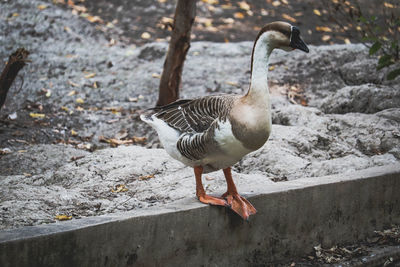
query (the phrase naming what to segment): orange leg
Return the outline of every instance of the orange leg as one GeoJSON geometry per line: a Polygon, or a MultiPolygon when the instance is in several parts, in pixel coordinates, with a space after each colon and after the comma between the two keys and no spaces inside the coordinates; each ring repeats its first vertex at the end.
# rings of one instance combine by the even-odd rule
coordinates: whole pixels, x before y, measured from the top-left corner
{"type": "Polygon", "coordinates": [[[194,167],[194,171],[196,179],[196,194],[200,202],[207,204],[216,205],[227,206],[227,203],[224,199],[210,196],[206,195],[202,182],[202,178],[201,178],[203,170],[203,167],[199,166],[195,166],[197,167],[194,167]]]}
{"type": "Polygon", "coordinates": [[[248,200],[243,197],[240,196],[233,181],[231,173],[231,167],[224,169],[223,170],[227,184],[227,192],[221,196],[226,199],[228,204],[233,211],[234,211],[243,218],[243,219],[248,220],[249,216],[254,214],[257,212],[256,210],[248,200]]]}

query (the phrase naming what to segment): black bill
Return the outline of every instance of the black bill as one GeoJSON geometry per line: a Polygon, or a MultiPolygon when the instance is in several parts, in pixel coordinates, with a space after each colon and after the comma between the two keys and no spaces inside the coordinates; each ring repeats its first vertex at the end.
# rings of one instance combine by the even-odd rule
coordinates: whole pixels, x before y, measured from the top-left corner
{"type": "Polygon", "coordinates": [[[293,25],[290,38],[290,46],[295,49],[299,49],[307,53],[309,52],[309,50],[307,46],[301,38],[299,29],[293,25]]]}

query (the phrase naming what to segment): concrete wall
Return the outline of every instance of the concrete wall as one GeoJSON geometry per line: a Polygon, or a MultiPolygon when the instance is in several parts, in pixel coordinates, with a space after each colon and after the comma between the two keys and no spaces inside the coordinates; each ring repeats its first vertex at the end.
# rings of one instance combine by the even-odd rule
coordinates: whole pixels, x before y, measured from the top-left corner
{"type": "Polygon", "coordinates": [[[394,223],[400,223],[400,165],[367,169],[350,175],[339,175],[320,178],[311,178],[279,183],[269,186],[265,193],[247,197],[259,212],[246,222],[226,208],[202,205],[193,199],[166,208],[143,210],[121,215],[94,217],[53,224],[4,231],[0,232],[0,266],[180,266],[236,266],[261,265],[284,259],[291,259],[298,255],[311,252],[313,247],[320,243],[324,246],[360,240],[373,234],[373,230],[380,229],[394,223]]]}

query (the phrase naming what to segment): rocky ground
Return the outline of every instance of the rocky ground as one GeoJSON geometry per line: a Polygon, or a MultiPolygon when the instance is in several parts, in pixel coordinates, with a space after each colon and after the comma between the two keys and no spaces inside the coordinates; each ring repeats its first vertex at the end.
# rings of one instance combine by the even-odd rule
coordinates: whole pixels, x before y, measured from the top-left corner
{"type": "MultiPolygon", "coordinates": [[[[0,1],[0,59],[4,62],[15,49],[23,46],[31,52],[30,61],[16,81],[0,114],[0,229],[54,222],[56,215],[65,215],[77,218],[166,204],[195,196],[192,170],[173,160],[161,149],[154,131],[138,119],[143,110],[154,105],[164,57],[167,47],[167,42],[151,42],[141,47],[125,42],[113,42],[94,23],[65,7],[47,1],[0,1]]],[[[377,58],[368,56],[368,49],[361,45],[310,46],[310,53],[276,51],[271,60],[269,76],[273,111],[273,130],[271,138],[263,148],[247,156],[234,167],[236,180],[241,192],[248,192],[248,183],[264,185],[274,182],[300,178],[350,172],[369,167],[400,163],[400,78],[389,82],[384,79],[384,72],[376,71],[377,58]]],[[[248,86],[252,42],[219,43],[193,42],[185,63],[181,93],[184,98],[223,93],[244,93],[248,86]]],[[[225,188],[222,173],[212,173],[204,179],[209,193],[222,193],[225,188]]],[[[118,25],[113,25],[113,31],[118,33],[118,25]]]]}

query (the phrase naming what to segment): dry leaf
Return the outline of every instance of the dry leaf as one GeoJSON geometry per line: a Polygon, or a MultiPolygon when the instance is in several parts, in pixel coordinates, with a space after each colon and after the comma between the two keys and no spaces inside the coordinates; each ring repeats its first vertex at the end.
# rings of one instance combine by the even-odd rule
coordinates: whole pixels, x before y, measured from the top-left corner
{"type": "Polygon", "coordinates": [[[269,71],[273,71],[275,68],[275,66],[273,65],[269,67],[269,71]]]}
{"type": "Polygon", "coordinates": [[[390,3],[384,2],[384,6],[388,8],[395,8],[395,6],[394,5],[390,3]]]}
{"type": "Polygon", "coordinates": [[[126,186],[123,184],[118,184],[113,188],[111,188],[111,190],[113,193],[117,193],[124,192],[128,191],[128,187],[127,189],[126,186]]]}
{"type": "Polygon", "coordinates": [[[241,87],[240,86],[238,82],[229,81],[226,81],[225,83],[231,86],[237,87],[241,87]]]}
{"type": "Polygon", "coordinates": [[[345,44],[351,44],[351,41],[347,38],[344,39],[345,44]]]}
{"type": "Polygon", "coordinates": [[[153,174],[150,175],[140,176],[138,179],[142,181],[144,180],[148,180],[149,179],[154,178],[155,175],[153,174]]]}
{"type": "Polygon", "coordinates": [[[132,138],[133,142],[136,143],[144,143],[148,140],[147,139],[146,137],[139,137],[135,136],[133,137],[132,138]]]}
{"type": "Polygon", "coordinates": [[[92,78],[96,76],[96,73],[90,73],[84,76],[86,79],[92,78]]]}
{"type": "Polygon", "coordinates": [[[297,20],[289,15],[287,14],[282,14],[282,17],[287,20],[294,23],[298,21],[297,20]]]}
{"type": "Polygon", "coordinates": [[[82,104],[85,102],[82,98],[77,98],[76,101],[77,103],[82,104]]]}
{"type": "Polygon", "coordinates": [[[321,14],[319,10],[318,9],[314,9],[313,12],[315,15],[320,16],[321,16],[321,14]]]}
{"type": "Polygon", "coordinates": [[[74,130],[72,128],[70,132],[72,136],[76,136],[79,134],[74,130]]]}
{"type": "Polygon", "coordinates": [[[331,36],[327,35],[323,35],[321,39],[323,39],[321,40],[325,42],[330,40],[331,38],[331,36]]]}
{"type": "Polygon", "coordinates": [[[202,2],[212,5],[215,5],[219,3],[218,0],[202,0],[202,2]]]}
{"type": "Polygon", "coordinates": [[[161,75],[156,73],[153,73],[152,76],[154,78],[161,78],[161,75]]]}
{"type": "MultiPolygon", "coordinates": [[[[69,80],[68,79],[68,84],[69,84],[74,87],[79,87],[79,84],[73,82],[69,80]]],[[[77,91],[72,91],[70,92],[69,92],[68,96],[70,96],[77,93],[75,92],[77,91]],[[75,93],[72,93],[73,92],[75,93]]]]}
{"type": "Polygon", "coordinates": [[[41,4],[42,5],[38,5],[37,7],[39,10],[43,10],[47,8],[47,5],[41,4]]]}
{"type": "Polygon", "coordinates": [[[240,12],[236,12],[235,14],[234,12],[234,17],[238,19],[243,19],[244,18],[244,14],[240,12]]]}
{"type": "Polygon", "coordinates": [[[25,153],[29,151],[25,150],[19,150],[16,152],[21,153],[25,153]]]}
{"type": "Polygon", "coordinates": [[[36,118],[45,118],[45,114],[37,113],[32,113],[32,111],[29,115],[31,116],[29,117],[36,118]]]}
{"type": "Polygon", "coordinates": [[[87,20],[93,23],[99,22],[102,23],[103,21],[100,17],[96,16],[94,16],[88,15],[86,18],[87,20]]]}
{"type": "Polygon", "coordinates": [[[238,2],[239,7],[242,9],[247,11],[250,10],[250,5],[244,1],[240,1],[242,2],[238,2]]]}
{"type": "Polygon", "coordinates": [[[281,2],[279,1],[273,1],[272,4],[274,7],[280,6],[281,4],[281,2]]]}
{"type": "Polygon", "coordinates": [[[328,32],[332,32],[331,28],[324,26],[316,26],[316,30],[319,31],[328,32]]]}
{"type": "Polygon", "coordinates": [[[146,32],[144,32],[141,34],[141,38],[146,40],[151,38],[151,37],[150,33],[146,32]]]}
{"type": "Polygon", "coordinates": [[[14,13],[13,12],[12,17],[18,17],[19,15],[19,13],[14,13]]]}
{"type": "Polygon", "coordinates": [[[72,218],[72,216],[69,216],[61,214],[60,215],[56,215],[55,218],[57,220],[62,221],[67,220],[71,220],[72,218]]]}
{"type": "Polygon", "coordinates": [[[281,0],[282,3],[286,5],[288,5],[289,4],[287,0],[281,0]]]}

